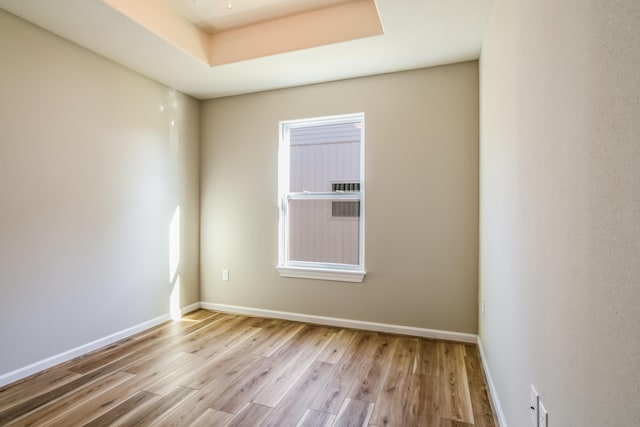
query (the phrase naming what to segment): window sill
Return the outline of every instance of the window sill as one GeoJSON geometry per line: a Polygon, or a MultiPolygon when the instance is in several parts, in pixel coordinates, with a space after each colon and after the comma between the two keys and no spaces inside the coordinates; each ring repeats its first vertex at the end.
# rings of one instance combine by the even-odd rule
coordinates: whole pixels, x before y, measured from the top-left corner
{"type": "Polygon", "coordinates": [[[301,267],[279,266],[277,268],[281,277],[301,278],[319,280],[335,281],[354,282],[362,282],[367,272],[362,271],[346,270],[328,269],[301,267]]]}

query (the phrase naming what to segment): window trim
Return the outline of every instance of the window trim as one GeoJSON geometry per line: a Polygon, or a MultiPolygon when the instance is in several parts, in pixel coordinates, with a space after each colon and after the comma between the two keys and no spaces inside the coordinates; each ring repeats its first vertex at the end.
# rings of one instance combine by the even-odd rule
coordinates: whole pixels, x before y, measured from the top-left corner
{"type": "Polygon", "coordinates": [[[278,209],[279,213],[278,228],[279,243],[277,269],[281,277],[290,277],[333,281],[362,282],[366,274],[365,269],[365,184],[364,177],[365,117],[364,113],[350,114],[293,120],[279,121],[278,184],[278,209]],[[360,192],[296,193],[289,193],[290,165],[290,148],[289,133],[290,129],[318,125],[343,123],[357,121],[362,123],[360,143],[360,192]],[[288,215],[287,208],[289,200],[318,200],[316,199],[345,200],[356,200],[360,202],[359,257],[359,264],[341,264],[295,261],[288,261],[288,247],[287,243],[288,231],[288,215]]]}

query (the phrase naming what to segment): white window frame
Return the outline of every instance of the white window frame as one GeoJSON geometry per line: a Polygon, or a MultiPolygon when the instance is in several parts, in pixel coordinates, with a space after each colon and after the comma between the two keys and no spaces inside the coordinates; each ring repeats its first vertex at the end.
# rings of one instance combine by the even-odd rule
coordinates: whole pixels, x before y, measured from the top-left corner
{"type": "Polygon", "coordinates": [[[279,122],[278,189],[279,229],[279,255],[277,269],[281,277],[288,277],[353,282],[362,282],[366,274],[365,267],[365,195],[364,167],[365,119],[364,113],[351,114],[304,119],[283,121],[279,122]],[[291,129],[316,125],[335,124],[358,121],[361,125],[360,154],[360,192],[330,193],[309,192],[295,193],[289,192],[290,185],[290,145],[289,134],[291,129]],[[289,229],[288,200],[317,200],[319,199],[360,201],[359,258],[359,265],[296,261],[288,260],[288,237],[289,229]]]}

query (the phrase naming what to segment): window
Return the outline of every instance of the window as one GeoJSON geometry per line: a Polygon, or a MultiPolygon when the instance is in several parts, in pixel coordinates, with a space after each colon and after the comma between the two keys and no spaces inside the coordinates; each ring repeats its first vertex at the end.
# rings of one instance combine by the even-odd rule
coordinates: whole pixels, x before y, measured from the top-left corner
{"type": "Polygon", "coordinates": [[[279,202],[280,212],[279,235],[279,271],[281,276],[359,282],[364,278],[364,120],[363,113],[340,116],[280,122],[279,174],[279,202]]]}

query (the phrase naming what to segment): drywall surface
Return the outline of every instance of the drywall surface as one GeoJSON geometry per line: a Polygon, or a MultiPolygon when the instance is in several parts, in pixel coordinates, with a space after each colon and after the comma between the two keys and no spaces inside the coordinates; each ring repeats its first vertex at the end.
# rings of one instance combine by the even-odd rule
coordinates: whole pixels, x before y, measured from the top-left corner
{"type": "Polygon", "coordinates": [[[168,313],[170,296],[178,280],[182,306],[199,301],[198,245],[199,227],[199,102],[194,100],[69,43],[7,13],[0,11],[0,171],[0,375],[42,360],[168,313]],[[172,220],[179,207],[180,219],[170,231],[172,220]],[[170,233],[175,243],[171,260],[170,233]]]}
{"type": "Polygon", "coordinates": [[[468,62],[455,65],[205,101],[201,110],[201,300],[207,302],[469,333],[477,333],[478,183],[478,62],[468,62]],[[367,275],[363,283],[281,278],[276,270],[278,259],[278,143],[279,121],[350,113],[365,112],[365,165],[366,211],[365,264],[367,275]],[[230,281],[222,281],[222,269],[230,269],[230,281]]]}
{"type": "Polygon", "coordinates": [[[481,57],[481,227],[480,296],[486,300],[486,314],[480,317],[480,337],[509,426],[529,426],[529,385],[534,383],[549,414],[549,426],[640,426],[640,139],[640,3],[634,0],[600,2],[578,0],[533,2],[496,0],[481,57]]]}

